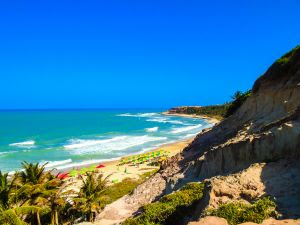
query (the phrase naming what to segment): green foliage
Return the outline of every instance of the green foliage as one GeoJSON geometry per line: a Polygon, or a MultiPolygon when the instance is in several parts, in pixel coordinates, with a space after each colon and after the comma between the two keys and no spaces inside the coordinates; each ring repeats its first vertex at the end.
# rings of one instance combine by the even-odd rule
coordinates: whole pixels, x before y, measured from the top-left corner
{"type": "Polygon", "coordinates": [[[215,105],[199,107],[180,107],[179,109],[179,113],[189,114],[202,115],[218,119],[223,119],[230,116],[231,115],[245,102],[247,98],[251,96],[252,92],[253,91],[249,90],[245,92],[237,91],[232,97],[233,100],[231,102],[220,105],[215,105]]]}
{"type": "Polygon", "coordinates": [[[94,172],[87,172],[85,178],[81,177],[83,184],[78,195],[74,200],[75,205],[74,206],[77,210],[87,217],[87,221],[93,222],[95,218],[97,211],[98,213],[101,208],[100,203],[100,198],[104,191],[107,186],[108,181],[108,177],[104,178],[103,179],[103,174],[98,175],[94,172]]]}
{"type": "Polygon", "coordinates": [[[226,104],[222,104],[224,105],[215,105],[199,107],[180,107],[180,113],[189,114],[202,115],[218,119],[223,119],[226,113],[226,104]]]}
{"type": "Polygon", "coordinates": [[[237,91],[232,97],[233,101],[226,106],[226,112],[225,117],[227,117],[231,115],[245,102],[247,98],[251,96],[252,92],[253,91],[249,90],[245,92],[237,91]]]}
{"type": "Polygon", "coordinates": [[[19,175],[22,180],[23,183],[30,183],[35,184],[43,182],[45,168],[46,164],[42,165],[39,165],[37,162],[36,164],[28,163],[26,161],[22,163],[22,167],[24,168],[23,172],[22,170],[19,175]]]}
{"type": "Polygon", "coordinates": [[[104,206],[133,191],[134,188],[143,182],[157,170],[151,171],[141,175],[139,179],[126,179],[119,183],[107,187],[108,177],[104,178],[102,174],[99,175],[93,172],[88,172],[80,177],[83,183],[80,189],[80,192],[76,194],[75,192],[67,188],[72,183],[59,179],[51,173],[53,171],[45,171],[45,165],[35,164],[22,162],[23,170],[14,174],[10,179],[7,174],[2,174],[0,170],[0,224],[13,225],[23,225],[27,224],[36,225],[47,224],[56,225],[68,223],[72,223],[77,219],[93,221],[96,215],[104,206]]]}
{"type": "Polygon", "coordinates": [[[147,172],[144,173],[140,175],[140,179],[137,179],[127,178],[118,183],[116,183],[112,185],[107,187],[101,196],[101,207],[104,208],[105,206],[127,194],[129,194],[139,185],[155,173],[157,172],[157,169],[147,172]]]}
{"type": "Polygon", "coordinates": [[[134,218],[127,219],[122,225],[143,225],[147,224],[148,225],[175,224],[179,222],[188,211],[192,205],[203,197],[203,192],[204,184],[200,183],[190,183],[178,191],[163,197],[157,202],[149,204],[144,206],[142,214],[134,218]]]}
{"type": "Polygon", "coordinates": [[[286,65],[290,60],[296,51],[300,49],[300,45],[298,46],[297,46],[289,52],[284,55],[276,61],[276,63],[282,65],[286,65]]]}
{"type": "Polygon", "coordinates": [[[230,203],[222,205],[217,209],[215,210],[210,210],[205,213],[208,215],[216,216],[218,217],[225,218],[229,224],[230,225],[234,225],[245,222],[249,222],[262,223],[263,220],[268,218],[271,217],[276,217],[276,212],[275,210],[276,206],[275,202],[270,199],[268,196],[257,201],[251,205],[238,202],[236,203],[230,203]]]}
{"type": "Polygon", "coordinates": [[[8,181],[7,176],[8,178],[8,174],[2,174],[0,170],[0,209],[7,209],[9,205],[9,196],[11,189],[11,188],[8,181]]]}

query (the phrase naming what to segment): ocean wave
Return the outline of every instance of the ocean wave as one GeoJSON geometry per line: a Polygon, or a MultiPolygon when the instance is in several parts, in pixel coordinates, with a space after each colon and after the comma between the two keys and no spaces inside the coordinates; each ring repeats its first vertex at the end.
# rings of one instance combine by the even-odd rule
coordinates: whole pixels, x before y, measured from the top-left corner
{"type": "Polygon", "coordinates": [[[131,117],[151,117],[156,115],[160,115],[157,113],[139,113],[135,114],[127,113],[123,113],[125,114],[120,114],[116,116],[131,117]]]}
{"type": "Polygon", "coordinates": [[[198,125],[189,126],[180,128],[175,128],[169,133],[175,134],[185,132],[196,129],[202,127],[202,124],[198,124],[198,125]]]}
{"type": "Polygon", "coordinates": [[[71,163],[72,161],[72,159],[67,159],[67,160],[51,161],[42,161],[41,164],[43,164],[47,163],[45,166],[45,168],[54,168],[54,167],[62,165],[71,163]]]}
{"type": "Polygon", "coordinates": [[[168,138],[166,137],[156,137],[145,135],[143,136],[120,136],[109,139],[101,140],[91,140],[75,139],[71,139],[67,145],[63,145],[65,149],[70,150],[75,154],[80,154],[97,152],[106,153],[113,151],[123,150],[150,142],[165,140],[168,138]]]}
{"type": "Polygon", "coordinates": [[[191,133],[193,134],[188,134],[183,137],[185,138],[189,138],[197,135],[197,133],[191,133]]]}
{"type": "Polygon", "coordinates": [[[158,131],[159,127],[154,127],[150,128],[146,128],[146,130],[145,128],[146,132],[154,132],[158,131]]]}
{"type": "Polygon", "coordinates": [[[33,140],[27,140],[29,141],[20,142],[9,144],[9,146],[11,146],[23,148],[31,148],[35,147],[35,141],[33,140]]]}
{"type": "Polygon", "coordinates": [[[88,160],[80,162],[75,162],[64,165],[62,165],[55,168],[58,170],[63,170],[67,169],[80,167],[87,166],[92,164],[96,164],[105,162],[110,161],[119,160],[120,158],[121,157],[117,157],[115,158],[106,159],[92,160],[88,160]]]}
{"type": "Polygon", "coordinates": [[[16,153],[18,151],[6,151],[4,152],[0,152],[0,155],[3,155],[7,154],[16,153]]]}
{"type": "Polygon", "coordinates": [[[156,117],[154,118],[148,119],[145,121],[152,122],[164,123],[179,124],[185,124],[181,121],[175,120],[169,120],[168,118],[160,117],[156,117]]]}

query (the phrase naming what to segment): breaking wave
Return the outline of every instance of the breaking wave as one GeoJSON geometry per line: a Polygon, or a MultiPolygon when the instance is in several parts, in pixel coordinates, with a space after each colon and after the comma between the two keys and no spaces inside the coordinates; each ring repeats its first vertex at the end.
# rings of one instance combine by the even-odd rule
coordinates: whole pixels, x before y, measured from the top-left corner
{"type": "Polygon", "coordinates": [[[154,132],[158,131],[159,127],[153,127],[151,128],[146,128],[145,130],[148,132],[154,132]]]}
{"type": "Polygon", "coordinates": [[[73,139],[69,140],[69,144],[65,145],[64,146],[65,149],[70,150],[75,154],[93,153],[97,152],[106,153],[114,151],[123,150],[127,149],[128,148],[138,146],[146,143],[151,142],[166,140],[168,138],[166,137],[154,137],[146,135],[142,136],[120,136],[108,139],[100,140],[93,140],[73,139]]]}
{"type": "Polygon", "coordinates": [[[31,148],[35,147],[35,141],[31,140],[27,140],[29,141],[20,142],[9,144],[9,146],[11,146],[23,148],[31,148]]]}
{"type": "Polygon", "coordinates": [[[201,125],[203,124],[200,124],[196,125],[190,126],[179,128],[175,128],[169,133],[175,134],[185,132],[192,130],[197,129],[203,126],[201,125]]]}

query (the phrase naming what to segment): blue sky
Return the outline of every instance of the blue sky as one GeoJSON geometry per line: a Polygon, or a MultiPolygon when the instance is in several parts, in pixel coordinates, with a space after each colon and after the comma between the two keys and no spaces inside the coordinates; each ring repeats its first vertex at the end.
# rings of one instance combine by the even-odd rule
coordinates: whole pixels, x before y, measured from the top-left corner
{"type": "Polygon", "coordinates": [[[250,88],[257,77],[263,73],[276,58],[300,43],[300,0],[244,1],[237,0],[221,1],[144,0],[74,1],[0,1],[0,108],[120,108],[169,107],[181,105],[200,105],[217,104],[230,100],[230,96],[237,90],[246,90],[250,88]]]}

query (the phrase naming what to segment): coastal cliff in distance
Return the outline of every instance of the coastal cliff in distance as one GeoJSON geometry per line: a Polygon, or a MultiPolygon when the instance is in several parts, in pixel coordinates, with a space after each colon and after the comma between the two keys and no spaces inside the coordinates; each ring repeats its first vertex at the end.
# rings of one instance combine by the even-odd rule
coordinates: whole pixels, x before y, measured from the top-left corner
{"type": "MultiPolygon", "coordinates": [[[[300,156],[300,47],[297,47],[279,59],[254,83],[251,94],[235,112],[210,129],[206,129],[195,138],[193,142],[180,153],[170,159],[162,166],[161,170],[144,183],[137,187],[132,194],[119,199],[100,214],[99,221],[107,219],[109,214],[112,214],[121,221],[137,213],[141,206],[157,200],[163,196],[179,189],[190,181],[205,182],[204,196],[190,212],[181,217],[176,224],[186,224],[192,221],[196,221],[190,224],[204,224],[202,218],[206,209],[217,209],[220,205],[236,201],[241,201],[248,204],[265,196],[270,196],[275,199],[280,219],[291,218],[300,218],[300,166],[299,162],[300,156]]],[[[170,114],[184,112],[188,109],[196,109],[187,107],[188,108],[177,108],[170,110],[170,114]]],[[[274,220],[271,224],[279,224],[274,220]]],[[[299,224],[299,222],[290,224],[299,224]]]]}

